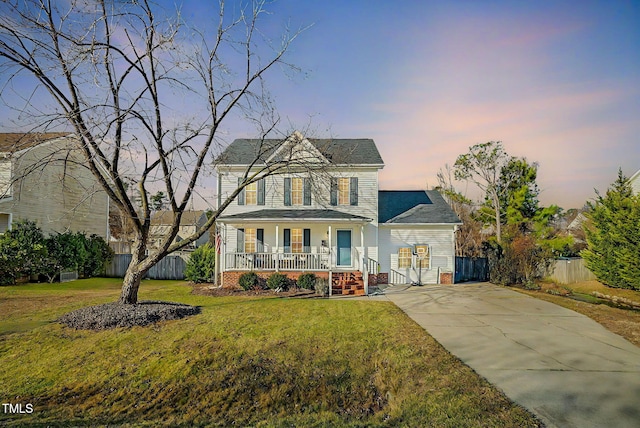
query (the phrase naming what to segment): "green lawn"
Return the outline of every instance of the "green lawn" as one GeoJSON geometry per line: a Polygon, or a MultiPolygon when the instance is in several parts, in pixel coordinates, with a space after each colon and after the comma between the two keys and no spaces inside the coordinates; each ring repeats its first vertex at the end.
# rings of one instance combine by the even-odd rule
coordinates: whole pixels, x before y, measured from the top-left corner
{"type": "Polygon", "coordinates": [[[391,303],[351,300],[212,297],[193,295],[187,283],[175,281],[144,281],[139,298],[176,301],[202,306],[201,315],[148,327],[97,332],[72,330],[53,322],[57,317],[75,308],[116,300],[119,293],[119,282],[111,279],[92,279],[52,285],[31,284],[0,289],[0,402],[33,404],[33,414],[10,415],[0,412],[0,425],[17,426],[33,425],[222,426],[426,426],[449,427],[480,426],[536,426],[537,421],[452,356],[391,303]]]}

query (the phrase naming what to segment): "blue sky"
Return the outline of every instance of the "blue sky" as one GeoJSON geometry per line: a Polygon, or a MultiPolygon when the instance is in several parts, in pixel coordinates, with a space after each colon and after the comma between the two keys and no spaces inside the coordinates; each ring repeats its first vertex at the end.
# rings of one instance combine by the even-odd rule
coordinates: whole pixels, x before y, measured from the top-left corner
{"type": "MultiPolygon", "coordinates": [[[[279,0],[268,4],[267,31],[276,33],[284,26],[311,26],[296,41],[286,58],[303,70],[295,76],[273,73],[268,83],[282,117],[301,128],[310,123],[316,137],[374,138],[386,164],[380,175],[381,189],[418,189],[436,186],[436,172],[446,164],[451,164],[473,144],[494,140],[501,140],[509,154],[540,162],[538,182],[543,205],[555,203],[565,208],[579,207],[615,180],[619,166],[628,177],[640,168],[640,1],[443,1],[279,0]]],[[[204,22],[218,13],[211,3],[185,0],[181,5],[185,20],[204,22]]],[[[254,137],[249,128],[236,124],[230,128],[229,138],[254,137]]],[[[5,109],[0,109],[0,123],[6,130],[15,117],[5,109]]],[[[229,10],[238,2],[228,1],[229,10]]]]}

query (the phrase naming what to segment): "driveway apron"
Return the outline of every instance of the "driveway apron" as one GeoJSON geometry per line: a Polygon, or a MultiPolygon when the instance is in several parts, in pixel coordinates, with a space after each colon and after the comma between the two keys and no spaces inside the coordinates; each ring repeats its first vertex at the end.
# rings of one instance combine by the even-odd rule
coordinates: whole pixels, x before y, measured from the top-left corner
{"type": "Polygon", "coordinates": [[[559,306],[504,288],[485,283],[462,285],[416,287],[394,286],[386,290],[385,295],[420,325],[449,351],[502,391],[511,399],[534,413],[549,427],[640,427],[640,349],[587,317],[559,306]]]}

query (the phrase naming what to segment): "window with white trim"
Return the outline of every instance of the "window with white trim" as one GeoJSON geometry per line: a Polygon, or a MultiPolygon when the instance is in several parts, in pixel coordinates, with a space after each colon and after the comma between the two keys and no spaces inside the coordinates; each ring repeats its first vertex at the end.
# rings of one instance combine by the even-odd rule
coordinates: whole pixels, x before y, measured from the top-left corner
{"type": "Polygon", "coordinates": [[[401,247],[398,251],[398,268],[410,268],[412,264],[412,248],[410,247],[401,247]]]}
{"type": "Polygon", "coordinates": [[[298,177],[292,177],[291,180],[291,199],[292,205],[303,205],[304,185],[303,179],[298,177]]]}
{"type": "Polygon", "coordinates": [[[416,263],[417,267],[430,268],[430,262],[429,245],[416,245],[415,247],[416,259],[416,263]]]}
{"type": "Polygon", "coordinates": [[[302,253],[304,248],[303,247],[303,229],[291,229],[291,252],[296,253],[302,253]]]}
{"type": "Polygon", "coordinates": [[[350,205],[350,178],[339,177],[338,180],[338,205],[350,205]]]}
{"type": "Polygon", "coordinates": [[[245,204],[248,205],[257,205],[257,181],[246,186],[245,191],[245,204]]]}
{"type": "Polygon", "coordinates": [[[257,230],[254,228],[244,228],[244,253],[252,253],[256,252],[257,230]]]}

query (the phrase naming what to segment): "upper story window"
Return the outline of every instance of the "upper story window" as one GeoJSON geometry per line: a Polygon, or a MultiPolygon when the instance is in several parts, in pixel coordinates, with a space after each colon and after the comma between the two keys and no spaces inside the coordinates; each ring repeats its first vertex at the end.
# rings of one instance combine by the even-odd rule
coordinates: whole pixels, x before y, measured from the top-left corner
{"type": "Polygon", "coordinates": [[[291,199],[292,205],[303,205],[303,178],[291,178],[291,199]]]}
{"type": "Polygon", "coordinates": [[[284,177],[284,206],[290,206],[311,205],[311,184],[309,178],[293,177],[284,177]]]}
{"type": "MultiPolygon", "coordinates": [[[[237,199],[239,205],[265,205],[265,187],[264,178],[257,181],[249,184],[243,189],[240,192],[237,199]]],[[[240,176],[238,179],[238,186],[242,185],[243,180],[240,176]]]]}
{"type": "Polygon", "coordinates": [[[257,183],[250,183],[245,189],[245,201],[246,205],[257,205],[257,183]]]}
{"type": "Polygon", "coordinates": [[[350,178],[338,178],[338,205],[350,205],[350,178]]]}
{"type": "Polygon", "coordinates": [[[358,206],[358,177],[341,177],[337,178],[333,177],[331,181],[331,189],[330,202],[332,206],[345,205],[358,206]]]}

